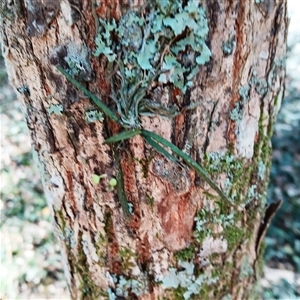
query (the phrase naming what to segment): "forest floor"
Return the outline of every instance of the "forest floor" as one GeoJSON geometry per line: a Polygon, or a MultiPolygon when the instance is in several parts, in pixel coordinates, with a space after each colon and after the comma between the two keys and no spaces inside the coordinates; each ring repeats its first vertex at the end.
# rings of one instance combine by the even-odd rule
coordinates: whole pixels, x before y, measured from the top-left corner
{"type": "MultiPolygon", "coordinates": [[[[70,299],[62,270],[59,247],[53,235],[50,212],[45,201],[38,171],[33,162],[30,141],[28,131],[24,121],[20,103],[16,100],[16,96],[8,83],[3,60],[1,56],[0,61],[0,109],[1,131],[0,182],[1,196],[0,200],[1,220],[1,237],[0,260],[1,267],[0,280],[0,299],[70,299]]],[[[261,299],[300,299],[300,167],[300,28],[297,22],[300,15],[300,5],[297,0],[289,0],[290,12],[292,16],[289,32],[289,47],[287,65],[286,94],[277,121],[272,141],[273,149],[273,162],[268,193],[268,202],[275,202],[281,199],[285,201],[269,227],[266,238],[265,266],[264,277],[261,281],[262,288],[261,299]]]]}

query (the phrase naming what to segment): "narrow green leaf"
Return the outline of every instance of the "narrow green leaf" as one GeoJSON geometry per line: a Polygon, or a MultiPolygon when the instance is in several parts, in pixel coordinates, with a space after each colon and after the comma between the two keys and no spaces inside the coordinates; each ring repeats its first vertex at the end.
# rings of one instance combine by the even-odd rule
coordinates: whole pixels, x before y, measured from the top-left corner
{"type": "Polygon", "coordinates": [[[225,201],[232,206],[236,206],[235,204],[230,201],[227,197],[213,181],[208,174],[206,170],[190,157],[176,146],[167,140],[160,136],[152,132],[146,130],[142,130],[142,136],[152,139],[161,144],[171,149],[172,153],[173,152],[183,159],[187,165],[188,165],[196,171],[198,175],[204,179],[218,194],[225,201]]]}
{"type": "Polygon", "coordinates": [[[121,166],[119,164],[118,170],[116,174],[117,188],[117,192],[120,203],[125,216],[127,219],[130,218],[131,212],[130,214],[129,204],[126,195],[124,185],[124,180],[121,166]]]}
{"type": "Polygon", "coordinates": [[[70,83],[71,83],[77,88],[85,94],[85,96],[89,97],[97,107],[99,107],[101,111],[111,119],[119,123],[119,119],[117,115],[107,106],[98,98],[88,90],[81,84],[69,74],[60,66],[57,66],[58,71],[62,73],[67,79],[70,83]]]}
{"type": "Polygon", "coordinates": [[[141,134],[141,130],[139,129],[131,129],[133,130],[128,130],[122,131],[122,132],[111,137],[105,140],[106,143],[112,143],[128,139],[136,135],[141,134]]]}
{"type": "Polygon", "coordinates": [[[175,163],[178,163],[177,159],[172,155],[156,142],[150,137],[145,135],[146,136],[143,136],[146,141],[154,148],[160,153],[164,155],[166,158],[175,163]]]}

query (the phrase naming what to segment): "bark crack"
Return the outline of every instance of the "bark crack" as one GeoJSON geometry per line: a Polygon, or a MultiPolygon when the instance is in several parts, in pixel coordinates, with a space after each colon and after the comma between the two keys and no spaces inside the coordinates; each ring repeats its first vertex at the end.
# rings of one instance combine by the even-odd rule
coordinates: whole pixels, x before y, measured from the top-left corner
{"type": "Polygon", "coordinates": [[[211,133],[213,126],[213,117],[217,106],[219,101],[218,101],[214,103],[209,117],[207,129],[205,141],[203,145],[203,152],[206,153],[208,147],[210,142],[210,138],[209,136],[211,133]]]}

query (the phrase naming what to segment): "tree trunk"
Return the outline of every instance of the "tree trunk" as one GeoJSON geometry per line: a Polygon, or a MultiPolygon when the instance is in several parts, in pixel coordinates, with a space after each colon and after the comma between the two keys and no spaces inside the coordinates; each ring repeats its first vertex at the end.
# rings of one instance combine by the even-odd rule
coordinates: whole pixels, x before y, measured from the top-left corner
{"type": "Polygon", "coordinates": [[[158,1],[146,5],[143,1],[98,1],[3,0],[2,5],[2,23],[1,34],[3,51],[10,80],[24,103],[24,113],[39,162],[47,201],[53,212],[57,235],[61,243],[64,268],[72,299],[249,299],[261,270],[262,256],[261,241],[275,205],[266,209],[266,193],[271,155],[270,138],[284,90],[286,40],[287,30],[286,1],[257,1],[235,0],[184,1],[183,5],[176,2],[158,1]],[[112,145],[104,143],[105,139],[121,131],[126,125],[129,129],[138,127],[153,131],[176,145],[206,169],[209,175],[230,200],[226,203],[196,170],[182,162],[176,163],[156,151],[140,134],[112,145]],[[94,104],[56,69],[58,64],[111,108],[122,121],[116,122],[99,112],[94,104]],[[148,108],[152,114],[141,114],[134,120],[121,106],[129,100],[140,110],[148,108]],[[186,46],[187,38],[192,36],[198,39],[194,44],[191,38],[186,46]],[[167,60],[176,57],[170,69],[167,60]],[[185,46],[175,54],[175,47],[185,46]],[[124,73],[137,71],[133,77],[124,73]],[[136,104],[139,99],[144,106],[136,104]],[[206,33],[206,21],[209,29],[206,33]]]}

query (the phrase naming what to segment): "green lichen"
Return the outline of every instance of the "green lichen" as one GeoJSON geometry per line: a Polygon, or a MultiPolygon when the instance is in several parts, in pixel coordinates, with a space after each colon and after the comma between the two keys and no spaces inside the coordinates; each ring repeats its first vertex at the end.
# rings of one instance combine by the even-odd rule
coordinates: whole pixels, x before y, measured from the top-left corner
{"type": "Polygon", "coordinates": [[[249,96],[250,88],[248,85],[243,85],[239,90],[240,100],[244,103],[245,103],[249,100],[249,96]]]}
{"type": "Polygon", "coordinates": [[[177,261],[179,260],[184,261],[188,261],[192,260],[195,256],[196,251],[197,251],[194,245],[192,244],[191,246],[176,252],[175,255],[175,259],[176,257],[177,261]]]}
{"type": "Polygon", "coordinates": [[[64,229],[65,231],[66,225],[66,220],[64,215],[62,211],[60,210],[56,210],[58,209],[53,208],[54,212],[54,216],[56,221],[56,223],[58,223],[63,233],[64,229]]]}
{"type": "Polygon", "coordinates": [[[266,171],[267,171],[265,163],[263,161],[259,161],[257,167],[257,173],[260,180],[264,180],[266,176],[266,171]]]}
{"type": "Polygon", "coordinates": [[[147,154],[147,158],[140,159],[134,158],[133,159],[141,165],[143,174],[143,177],[146,178],[148,177],[149,167],[149,165],[152,160],[155,156],[156,153],[153,150],[148,156],[147,154]]]}
{"type": "Polygon", "coordinates": [[[25,95],[30,95],[30,91],[28,86],[26,85],[24,85],[18,88],[17,89],[18,92],[25,95]]]}
{"type": "Polygon", "coordinates": [[[106,254],[107,256],[106,250],[105,250],[108,243],[108,241],[107,237],[106,237],[101,234],[100,233],[98,237],[97,237],[94,245],[95,245],[96,252],[98,256],[99,260],[98,262],[99,266],[104,267],[105,267],[106,259],[106,254]]]}
{"type": "Polygon", "coordinates": [[[258,80],[257,81],[255,86],[255,90],[259,95],[264,96],[268,91],[268,87],[269,89],[267,81],[263,78],[258,80]]]}
{"type": "Polygon", "coordinates": [[[236,43],[234,38],[232,38],[222,43],[222,49],[225,56],[227,56],[231,54],[232,54],[233,50],[233,47],[234,49],[236,43]]]}
{"type": "Polygon", "coordinates": [[[63,236],[62,238],[65,242],[68,247],[70,248],[74,248],[76,245],[76,241],[74,236],[74,232],[70,229],[66,227],[65,227],[63,232],[63,236]]]}
{"type": "Polygon", "coordinates": [[[75,239],[73,230],[71,229],[70,228],[67,223],[64,215],[62,211],[54,209],[54,215],[56,220],[60,227],[59,237],[64,241],[68,251],[71,251],[76,245],[76,239],[75,239]]]}
{"type": "Polygon", "coordinates": [[[225,172],[227,179],[225,185],[225,189],[226,193],[234,203],[243,204],[244,202],[247,187],[245,183],[249,181],[254,168],[255,168],[252,164],[246,163],[242,160],[244,159],[237,158],[229,151],[225,152],[227,153],[217,152],[212,152],[205,155],[205,164],[206,168],[211,175],[219,175],[225,172]]]}
{"type": "Polygon", "coordinates": [[[148,201],[148,203],[152,209],[152,211],[153,211],[155,199],[153,197],[146,193],[145,195],[148,201]]]}
{"type": "Polygon", "coordinates": [[[213,228],[218,224],[220,224],[224,229],[233,225],[235,221],[235,214],[237,213],[231,213],[227,215],[224,214],[220,211],[218,209],[214,210],[208,211],[205,209],[200,209],[202,210],[198,211],[196,216],[194,220],[196,224],[194,234],[195,239],[200,243],[207,237],[211,235],[213,232],[213,228]]]}
{"type": "Polygon", "coordinates": [[[239,278],[241,280],[242,280],[248,277],[253,275],[254,271],[253,272],[253,267],[251,266],[249,262],[249,258],[248,256],[244,256],[242,262],[240,269],[239,278]]]}
{"type": "Polygon", "coordinates": [[[116,55],[111,48],[113,43],[111,38],[111,34],[116,28],[116,23],[114,19],[113,18],[111,22],[100,19],[99,20],[103,29],[102,33],[97,35],[95,41],[97,47],[94,53],[92,53],[96,56],[99,56],[100,54],[104,54],[108,60],[109,62],[113,62],[116,58],[116,55]]]}
{"type": "Polygon", "coordinates": [[[245,238],[245,229],[240,228],[236,226],[231,226],[226,229],[224,233],[224,237],[225,237],[228,243],[228,250],[231,251],[235,247],[241,243],[245,238]]]}
{"type": "Polygon", "coordinates": [[[64,110],[62,105],[60,104],[52,104],[48,107],[50,108],[47,108],[47,111],[49,115],[54,114],[58,116],[62,116],[63,114],[62,115],[63,110],[64,110]]]}
{"type": "Polygon", "coordinates": [[[97,286],[92,278],[92,275],[88,267],[89,266],[86,255],[83,248],[83,242],[82,235],[83,235],[81,231],[79,231],[78,236],[77,252],[76,259],[74,255],[73,254],[73,259],[76,260],[73,264],[76,270],[76,274],[78,277],[80,281],[80,285],[79,289],[81,292],[81,299],[98,299],[100,295],[103,295],[103,292],[99,286],[97,286]]]}
{"type": "Polygon", "coordinates": [[[178,287],[177,288],[173,290],[173,296],[174,300],[180,300],[184,299],[183,296],[184,292],[185,294],[186,289],[180,286],[178,287]]]}
{"type": "Polygon", "coordinates": [[[84,300],[88,299],[91,300],[99,298],[99,296],[103,296],[104,294],[106,297],[106,293],[101,290],[94,282],[91,278],[91,274],[87,273],[83,273],[83,275],[82,272],[84,272],[83,268],[77,267],[77,273],[81,274],[81,281],[79,289],[81,292],[81,297],[80,299],[84,300]]]}
{"type": "MultiPolygon", "coordinates": [[[[265,206],[268,172],[270,165],[271,149],[270,140],[273,130],[274,120],[273,116],[265,117],[262,113],[259,119],[257,141],[254,147],[254,153],[252,161],[241,159],[234,156],[230,150],[225,153],[216,152],[205,155],[205,165],[211,176],[219,176],[222,174],[226,174],[227,179],[225,188],[226,194],[230,196],[231,200],[241,205],[247,209],[247,226],[244,222],[244,216],[245,212],[233,211],[232,221],[227,226],[223,226],[230,215],[228,209],[220,206],[216,206],[216,213],[204,208],[196,215],[195,238],[197,247],[200,247],[201,242],[207,237],[217,238],[219,235],[213,231],[213,224],[219,221],[223,228],[222,235],[228,244],[228,251],[229,253],[239,245],[249,243],[253,240],[253,231],[248,228],[253,228],[257,221],[257,211],[263,212],[265,206]],[[237,224],[245,224],[246,226],[241,226],[237,224]]],[[[247,258],[244,257],[240,272],[234,280],[238,281],[248,277],[253,277],[254,273],[253,266],[247,263],[247,258]]],[[[263,256],[260,251],[256,263],[255,272],[258,275],[263,265],[263,256]]],[[[232,265],[226,266],[222,268],[222,273],[217,272],[213,274],[219,276],[222,283],[223,274],[232,272],[232,265]]],[[[240,94],[241,97],[240,102],[247,101],[247,97],[250,93],[246,85],[240,94]]],[[[224,288],[224,297],[230,296],[230,292],[224,288]]],[[[275,107],[278,100],[278,94],[274,99],[275,107]]],[[[215,263],[211,255],[209,259],[212,264],[215,263]]],[[[253,82],[252,84],[256,86],[257,82],[253,82]]]]}
{"type": "Polygon", "coordinates": [[[114,300],[121,298],[130,299],[135,299],[135,297],[138,297],[146,293],[149,293],[149,285],[148,280],[146,274],[141,273],[140,275],[134,277],[126,278],[128,277],[122,275],[110,274],[110,277],[113,282],[114,286],[114,288],[109,287],[107,291],[109,296],[109,299],[114,300]]]}
{"type": "Polygon", "coordinates": [[[104,230],[106,234],[108,240],[109,238],[110,240],[111,234],[112,236],[111,229],[112,227],[113,229],[113,224],[112,215],[111,211],[107,210],[105,211],[104,220],[104,230]]]}
{"type": "MultiPolygon", "coordinates": [[[[234,203],[238,203],[240,206],[245,207],[252,202],[260,201],[263,205],[265,197],[264,191],[261,187],[262,183],[264,186],[264,180],[259,181],[260,177],[257,175],[258,167],[262,168],[262,164],[257,163],[266,158],[259,153],[258,160],[255,157],[252,162],[246,161],[243,159],[237,158],[229,151],[225,153],[214,152],[205,155],[206,167],[211,175],[220,175],[225,173],[227,178],[225,185],[225,189],[226,193],[234,203]],[[257,184],[250,184],[255,176],[257,184]]],[[[223,229],[222,235],[228,244],[228,251],[232,250],[238,245],[247,240],[251,240],[252,231],[248,231],[250,227],[257,222],[255,210],[249,210],[248,213],[249,222],[247,227],[240,227],[235,224],[243,224],[244,212],[236,211],[229,213],[225,206],[216,206],[217,211],[213,213],[209,211],[201,212],[197,212],[196,229],[198,223],[200,230],[195,231],[196,240],[200,243],[208,236],[218,237],[212,230],[213,225],[219,223],[223,229]]],[[[260,142],[265,143],[268,138],[260,142]]]]}
{"type": "Polygon", "coordinates": [[[219,280],[219,277],[213,277],[208,274],[197,272],[196,271],[194,262],[182,261],[178,261],[179,268],[168,268],[168,274],[162,278],[162,287],[165,289],[172,289],[175,294],[177,300],[179,296],[183,297],[180,299],[192,299],[191,297],[194,295],[198,297],[200,293],[201,294],[206,293],[205,291],[219,280]]]}
{"type": "Polygon", "coordinates": [[[104,55],[111,65],[108,69],[112,70],[113,81],[111,98],[115,101],[117,111],[121,118],[123,125],[129,128],[140,127],[139,120],[139,115],[159,114],[169,116],[171,111],[173,116],[177,109],[176,106],[166,106],[146,100],[147,93],[151,83],[156,80],[165,84],[170,83],[185,93],[187,89],[191,85],[199,66],[209,61],[211,53],[206,43],[208,32],[208,26],[204,8],[197,1],[189,1],[184,5],[180,2],[156,0],[149,2],[141,12],[128,11],[119,21],[112,19],[108,21],[100,19],[101,29],[95,40],[97,47],[93,55],[104,55]]]}
{"type": "Polygon", "coordinates": [[[243,118],[243,110],[240,103],[236,101],[235,106],[230,112],[229,115],[231,120],[236,122],[242,120],[243,118]]]}
{"type": "MultiPolygon", "coordinates": [[[[69,74],[78,78],[81,80],[86,81],[91,81],[92,77],[92,75],[91,77],[92,71],[91,66],[89,58],[89,51],[86,45],[77,44],[70,42],[70,44],[69,42],[64,50],[68,53],[67,54],[64,58],[64,59],[68,66],[67,70],[69,74]]],[[[59,49],[57,47],[56,51],[59,49]]]]}
{"type": "Polygon", "coordinates": [[[231,120],[237,122],[242,120],[244,116],[244,108],[246,103],[248,102],[249,98],[250,87],[248,85],[244,85],[239,89],[239,93],[240,97],[239,101],[235,103],[235,107],[231,110],[229,115],[231,120]]]}
{"type": "Polygon", "coordinates": [[[270,121],[267,127],[264,125],[266,117],[262,114],[260,117],[259,122],[259,143],[256,143],[254,149],[254,153],[255,153],[254,157],[258,157],[262,161],[266,163],[267,167],[270,166],[270,156],[272,152],[271,143],[271,137],[273,133],[273,129],[274,121],[270,120],[270,121]]]}
{"type": "MultiPolygon", "coordinates": [[[[258,142],[254,144],[253,166],[255,166],[255,174],[257,182],[258,182],[257,187],[257,192],[260,196],[260,201],[259,203],[262,210],[266,209],[265,208],[266,200],[266,193],[268,182],[268,177],[269,179],[268,173],[270,169],[271,163],[272,148],[271,145],[271,138],[273,134],[273,130],[275,121],[275,119],[272,115],[267,117],[262,113],[259,120],[258,127],[258,142]],[[266,127],[265,123],[266,119],[268,119],[268,123],[266,127]]],[[[279,93],[274,97],[274,106],[276,106],[278,101],[279,93]]]]}
{"type": "MultiPolygon", "coordinates": [[[[268,182],[267,180],[271,162],[271,154],[272,152],[270,140],[273,133],[274,121],[275,121],[273,115],[265,116],[262,112],[258,124],[258,139],[254,145],[254,152],[251,164],[246,164],[243,168],[243,173],[231,180],[233,186],[237,187],[237,191],[242,189],[244,192],[242,193],[243,197],[243,203],[247,206],[253,202],[263,210],[265,209],[266,199],[266,193],[268,182]],[[242,186],[249,188],[247,191],[242,186]],[[266,124],[266,120],[268,120],[267,126],[266,124]],[[255,181],[255,185],[251,183],[255,181]]],[[[250,86],[257,86],[258,81],[256,72],[254,70],[250,82],[250,86]]],[[[256,219],[254,210],[250,210],[248,213],[251,217],[254,224],[256,219]]],[[[278,101],[279,93],[274,98],[274,106],[276,106],[278,101]]],[[[263,112],[263,105],[262,103],[261,111],[263,112]]],[[[236,195],[240,195],[238,191],[236,195]]]]}
{"type": "Polygon", "coordinates": [[[259,95],[264,96],[269,90],[269,84],[265,78],[259,78],[256,70],[253,70],[252,75],[249,82],[250,86],[254,87],[255,90],[259,95]]]}
{"type": "Polygon", "coordinates": [[[102,121],[104,120],[103,113],[98,110],[96,110],[92,109],[94,110],[89,110],[85,112],[84,117],[87,123],[93,123],[97,121],[103,122],[102,121]]]}
{"type": "Polygon", "coordinates": [[[96,285],[92,279],[91,274],[88,268],[88,264],[86,254],[84,253],[82,236],[82,232],[80,230],[77,237],[77,244],[73,232],[67,226],[66,219],[62,211],[54,209],[54,215],[59,225],[60,225],[63,238],[66,242],[66,248],[68,260],[72,262],[69,264],[72,268],[71,272],[80,279],[80,285],[79,289],[81,293],[81,299],[89,299],[87,300],[97,299],[101,296],[107,295],[106,292],[101,291],[100,287],[96,285]],[[75,251],[77,256],[74,255],[75,251]]]}
{"type": "Polygon", "coordinates": [[[187,299],[192,300],[205,299],[209,299],[208,295],[211,290],[213,287],[210,285],[203,284],[198,293],[196,294],[198,295],[194,294],[190,295],[189,298],[185,298],[186,293],[186,289],[179,287],[175,289],[174,290],[172,299],[177,300],[187,299]]]}
{"type": "Polygon", "coordinates": [[[134,261],[136,260],[137,256],[130,248],[121,247],[118,254],[121,260],[123,271],[124,274],[130,273],[130,270],[135,267],[134,261]]]}
{"type": "Polygon", "coordinates": [[[259,278],[263,275],[264,267],[265,263],[264,256],[265,250],[267,245],[265,241],[262,241],[260,247],[256,263],[255,265],[255,269],[256,277],[259,278]]]}
{"type": "Polygon", "coordinates": [[[211,236],[215,238],[220,237],[224,237],[227,241],[228,245],[228,249],[230,250],[239,243],[244,236],[244,229],[238,228],[235,224],[241,221],[242,217],[242,213],[236,211],[226,215],[216,209],[215,211],[206,211],[205,209],[201,209],[197,214],[195,218],[196,225],[194,233],[195,240],[200,246],[207,237],[211,236]],[[221,234],[217,234],[213,229],[219,224],[223,228],[223,232],[221,234]]]}
{"type": "Polygon", "coordinates": [[[210,219],[212,216],[212,214],[208,213],[205,209],[201,209],[203,210],[198,211],[196,217],[195,216],[196,227],[194,231],[194,237],[197,242],[197,243],[201,244],[205,239],[207,237],[211,235],[211,228],[209,228],[210,223],[211,225],[210,219]]]}

